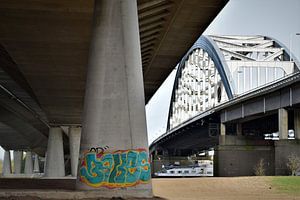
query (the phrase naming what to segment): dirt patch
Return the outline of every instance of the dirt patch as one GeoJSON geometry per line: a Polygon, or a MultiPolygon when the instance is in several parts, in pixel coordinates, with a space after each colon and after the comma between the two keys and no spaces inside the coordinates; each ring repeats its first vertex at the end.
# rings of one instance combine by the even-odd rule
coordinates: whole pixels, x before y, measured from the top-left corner
{"type": "Polygon", "coordinates": [[[266,200],[300,200],[300,196],[284,194],[281,193],[271,186],[270,177],[233,177],[227,178],[219,177],[221,178],[210,177],[208,178],[204,177],[199,178],[170,178],[152,179],[153,183],[153,187],[154,195],[170,200],[227,200],[231,200],[235,199],[242,200],[252,200],[257,199],[266,200]]]}

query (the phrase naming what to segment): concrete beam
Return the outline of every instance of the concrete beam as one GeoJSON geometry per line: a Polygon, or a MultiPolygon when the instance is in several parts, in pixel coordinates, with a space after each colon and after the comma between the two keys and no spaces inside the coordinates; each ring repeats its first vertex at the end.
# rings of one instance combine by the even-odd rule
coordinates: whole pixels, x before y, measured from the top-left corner
{"type": "Polygon", "coordinates": [[[21,174],[22,164],[23,155],[23,151],[16,151],[16,149],[13,153],[14,157],[14,174],[21,174]]]}
{"type": "Polygon", "coordinates": [[[70,150],[71,168],[71,173],[73,177],[76,177],[77,175],[78,165],[79,155],[80,145],[81,131],[81,127],[69,127],[69,142],[70,150]]]}
{"type": "Polygon", "coordinates": [[[170,12],[166,11],[160,14],[157,14],[157,15],[150,17],[152,18],[142,19],[140,20],[139,23],[140,26],[144,26],[143,25],[152,23],[156,21],[159,21],[163,19],[167,16],[170,15],[170,12]]]}
{"type": "Polygon", "coordinates": [[[288,111],[286,109],[282,108],[278,109],[278,125],[279,139],[288,139],[288,111]]]}
{"type": "Polygon", "coordinates": [[[148,24],[150,25],[141,26],[140,28],[140,32],[142,32],[150,30],[160,26],[161,25],[165,23],[165,20],[162,20],[158,21],[154,23],[148,24]]]}
{"type": "Polygon", "coordinates": [[[294,109],[294,127],[295,139],[299,139],[300,141],[300,109],[294,109]]]}
{"type": "Polygon", "coordinates": [[[226,134],[226,125],[224,123],[220,123],[220,134],[221,136],[225,136],[226,134]]]}
{"type": "Polygon", "coordinates": [[[138,5],[138,11],[142,11],[141,10],[155,6],[157,6],[157,5],[162,3],[166,1],[164,0],[151,0],[153,1],[149,1],[138,5]]]}
{"type": "Polygon", "coordinates": [[[5,151],[4,154],[4,158],[3,165],[2,174],[3,176],[7,176],[11,174],[12,173],[11,164],[11,160],[10,151],[8,150],[9,151],[5,151]]]}
{"type": "Polygon", "coordinates": [[[154,15],[161,12],[164,12],[164,10],[169,8],[173,6],[173,4],[168,3],[170,4],[165,4],[152,9],[150,9],[144,12],[139,13],[139,14],[138,18],[141,19],[145,18],[149,16],[154,15]]]}
{"type": "Polygon", "coordinates": [[[27,151],[26,153],[25,162],[24,174],[29,175],[33,174],[33,168],[32,155],[31,151],[27,151]]]}
{"type": "Polygon", "coordinates": [[[237,123],[236,126],[236,132],[237,136],[241,136],[242,134],[242,124],[241,123],[237,123]]]}
{"type": "Polygon", "coordinates": [[[48,142],[47,151],[46,164],[45,177],[61,177],[65,176],[64,156],[62,130],[60,127],[51,127],[49,131],[49,135],[48,142]]]}
{"type": "Polygon", "coordinates": [[[35,173],[40,173],[39,161],[39,157],[36,153],[34,156],[34,160],[33,171],[35,173]]]}
{"type": "Polygon", "coordinates": [[[81,161],[79,167],[76,188],[80,190],[99,190],[104,197],[152,197],[152,192],[150,166],[148,159],[148,150],[146,126],[143,80],[139,37],[137,7],[137,2],[132,0],[113,1],[109,0],[96,0],[95,4],[93,32],[90,51],[87,77],[83,119],[83,125],[80,150],[81,161]],[[120,163],[127,162],[128,154],[132,154],[133,158],[132,167],[137,170],[131,178],[125,178],[125,173],[131,169],[124,165],[121,170],[120,166],[112,163],[120,163]],[[106,163],[107,169],[105,176],[91,174],[91,167],[103,167],[103,162],[106,163]],[[107,186],[115,188],[113,190],[107,189],[107,186]]]}

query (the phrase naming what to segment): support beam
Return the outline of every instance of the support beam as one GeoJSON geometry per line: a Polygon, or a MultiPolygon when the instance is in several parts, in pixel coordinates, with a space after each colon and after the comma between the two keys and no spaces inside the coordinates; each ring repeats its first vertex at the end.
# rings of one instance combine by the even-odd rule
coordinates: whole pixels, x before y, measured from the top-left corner
{"type": "Polygon", "coordinates": [[[278,129],[279,135],[279,139],[288,139],[288,111],[286,109],[282,108],[281,108],[279,109],[278,110],[278,124],[279,122],[278,126],[279,130],[278,129]]]}
{"type": "Polygon", "coordinates": [[[27,151],[26,153],[25,162],[24,174],[29,175],[33,174],[33,168],[32,155],[31,151],[27,151]]]}
{"type": "Polygon", "coordinates": [[[36,173],[40,173],[39,160],[39,158],[37,154],[35,154],[34,157],[34,163],[33,172],[36,173]]]}
{"type": "Polygon", "coordinates": [[[68,132],[69,138],[70,151],[71,167],[71,173],[73,177],[76,177],[77,175],[78,166],[79,154],[80,145],[81,131],[81,127],[69,127],[69,134],[68,132]]]}
{"type": "Polygon", "coordinates": [[[21,174],[22,164],[23,155],[23,151],[15,151],[13,152],[14,158],[14,174],[21,174]]]}
{"type": "Polygon", "coordinates": [[[294,112],[294,127],[295,139],[296,139],[300,140],[300,109],[295,109],[294,112]]]}
{"type": "Polygon", "coordinates": [[[242,134],[242,124],[241,123],[237,123],[236,126],[236,132],[237,136],[241,136],[242,134]]]}
{"type": "Polygon", "coordinates": [[[223,123],[221,123],[220,126],[220,135],[225,136],[226,134],[226,125],[223,123]]]}
{"type": "Polygon", "coordinates": [[[61,177],[65,176],[64,158],[63,143],[63,139],[62,135],[63,133],[61,128],[59,127],[51,127],[49,131],[49,136],[48,141],[47,152],[46,165],[45,176],[48,177],[61,177]]]}
{"type": "Polygon", "coordinates": [[[148,157],[148,148],[146,127],[143,80],[138,26],[137,3],[135,0],[118,0],[114,1],[108,0],[96,0],[95,4],[93,29],[87,73],[86,91],[85,96],[83,118],[83,124],[80,151],[81,161],[79,167],[76,188],[82,190],[96,190],[101,191],[102,197],[110,198],[115,196],[122,197],[152,197],[152,190],[150,172],[150,165],[148,157]],[[100,174],[91,174],[92,167],[102,168],[106,164],[106,171],[104,175],[100,174]],[[130,166],[117,164],[115,163],[131,163],[130,166]],[[131,169],[135,169],[132,176],[128,173],[131,169]],[[114,190],[108,189],[107,187],[114,188],[114,190]],[[132,161],[128,162],[129,157],[132,161]]]}
{"type": "Polygon", "coordinates": [[[9,151],[5,151],[4,154],[4,158],[3,165],[2,174],[3,176],[7,176],[11,174],[12,173],[11,164],[11,160],[10,151],[8,150],[9,151]]]}
{"type": "Polygon", "coordinates": [[[220,132],[219,143],[220,145],[224,145],[226,141],[225,142],[226,136],[226,125],[224,123],[220,123],[220,132]]]}

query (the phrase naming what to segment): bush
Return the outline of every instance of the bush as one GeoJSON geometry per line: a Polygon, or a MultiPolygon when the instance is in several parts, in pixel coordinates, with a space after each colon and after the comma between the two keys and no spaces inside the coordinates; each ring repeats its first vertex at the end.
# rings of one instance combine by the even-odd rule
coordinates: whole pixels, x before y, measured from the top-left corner
{"type": "Polygon", "coordinates": [[[254,174],[257,176],[263,176],[265,175],[264,160],[262,157],[254,167],[254,174]]]}
{"type": "Polygon", "coordinates": [[[290,171],[292,176],[295,176],[298,170],[300,170],[300,159],[296,154],[292,153],[292,154],[288,156],[288,159],[287,166],[290,171]]]}

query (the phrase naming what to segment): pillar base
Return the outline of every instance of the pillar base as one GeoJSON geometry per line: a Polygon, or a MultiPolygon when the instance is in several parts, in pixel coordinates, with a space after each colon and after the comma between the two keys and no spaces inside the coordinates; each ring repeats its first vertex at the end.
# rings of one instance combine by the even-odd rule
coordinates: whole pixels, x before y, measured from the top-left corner
{"type": "Polygon", "coordinates": [[[113,0],[95,0],[93,32],[91,42],[87,72],[86,90],[85,94],[80,152],[80,160],[76,185],[76,189],[81,190],[96,190],[104,197],[152,197],[151,172],[148,153],[148,149],[142,69],[138,24],[137,1],[133,0],[111,1],[113,0]]]}
{"type": "Polygon", "coordinates": [[[274,175],[274,149],[273,144],[263,140],[247,140],[243,137],[231,136],[222,136],[221,138],[222,144],[218,145],[215,149],[214,162],[214,176],[250,176],[254,175],[254,168],[261,158],[264,159],[265,167],[265,175],[274,175]]]}
{"type": "Polygon", "coordinates": [[[286,140],[288,139],[284,140],[275,141],[275,175],[289,175],[291,174],[288,169],[287,166],[288,158],[291,154],[300,155],[300,140],[286,140]]]}
{"type": "Polygon", "coordinates": [[[49,134],[47,150],[46,164],[45,173],[45,177],[64,177],[65,175],[64,156],[62,131],[60,127],[53,127],[49,129],[49,134]]]}
{"type": "Polygon", "coordinates": [[[10,153],[9,151],[5,151],[4,154],[4,158],[3,165],[2,174],[3,176],[7,176],[11,175],[12,171],[11,166],[11,158],[10,153]]]}
{"type": "Polygon", "coordinates": [[[14,158],[14,174],[21,174],[22,165],[23,151],[15,151],[13,152],[14,158]]]}

